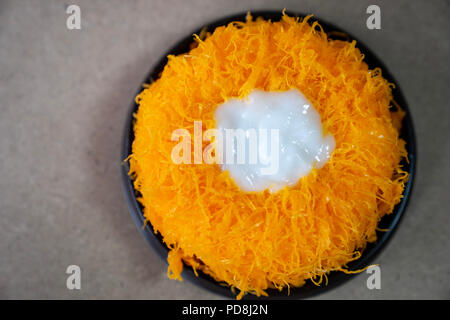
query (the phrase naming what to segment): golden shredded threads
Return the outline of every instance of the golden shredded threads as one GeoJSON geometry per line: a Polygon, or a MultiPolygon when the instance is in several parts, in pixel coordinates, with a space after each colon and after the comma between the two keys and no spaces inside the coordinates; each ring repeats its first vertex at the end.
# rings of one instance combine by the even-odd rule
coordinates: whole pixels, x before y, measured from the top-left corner
{"type": "Polygon", "coordinates": [[[309,279],[318,285],[326,281],[329,271],[347,271],[346,264],[359,258],[367,243],[376,241],[376,228],[381,217],[392,212],[394,207],[400,200],[408,176],[399,163],[406,155],[405,142],[398,137],[403,111],[391,112],[392,97],[391,86],[383,77],[380,69],[369,70],[355,41],[330,40],[317,22],[308,23],[309,16],[302,20],[284,15],[280,23],[248,18],[247,22],[234,22],[218,28],[211,34],[202,33],[189,53],[171,57],[159,79],[148,86],[136,98],[139,108],[136,117],[135,136],[129,161],[135,188],[139,193],[145,217],[171,250],[168,257],[170,278],[180,279],[183,262],[230,286],[234,293],[239,291],[238,299],[247,293],[265,295],[268,288],[280,289],[301,286],[309,279]],[[204,130],[214,128],[214,111],[218,105],[233,97],[244,98],[255,88],[270,91],[285,91],[296,87],[311,101],[321,117],[325,130],[335,137],[336,147],[329,162],[320,170],[315,169],[295,186],[272,194],[267,191],[252,194],[242,192],[228,175],[215,164],[173,164],[170,151],[178,143],[170,140],[174,129],[185,128],[193,135],[193,121],[202,121],[204,130]]]}

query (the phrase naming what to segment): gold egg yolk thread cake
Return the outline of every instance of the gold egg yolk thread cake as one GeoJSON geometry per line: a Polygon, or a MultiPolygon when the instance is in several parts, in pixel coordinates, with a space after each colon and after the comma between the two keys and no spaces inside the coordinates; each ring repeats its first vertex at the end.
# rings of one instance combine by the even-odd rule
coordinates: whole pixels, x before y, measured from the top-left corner
{"type": "Polygon", "coordinates": [[[407,159],[405,143],[399,136],[401,121],[404,114],[393,100],[391,83],[384,79],[380,69],[369,70],[355,41],[330,40],[317,22],[310,22],[310,16],[302,19],[284,15],[278,23],[248,16],[246,22],[234,22],[196,38],[191,50],[185,54],[168,57],[168,62],[158,79],[145,87],[135,100],[139,106],[134,127],[135,136],[129,161],[130,171],[146,219],[163,238],[164,243],[170,248],[168,274],[170,278],[181,280],[183,263],[192,267],[196,274],[199,269],[233,290],[239,299],[245,294],[265,295],[268,288],[280,289],[301,286],[309,279],[318,285],[326,282],[330,271],[351,272],[345,268],[348,263],[359,258],[367,243],[376,241],[377,224],[384,215],[392,213],[395,205],[400,202],[408,175],[400,165],[402,158],[407,159]],[[323,168],[313,170],[293,187],[286,187],[274,194],[267,191],[250,193],[242,192],[227,173],[215,164],[175,164],[170,156],[176,142],[171,140],[172,131],[181,128],[187,129],[193,137],[194,121],[202,121],[204,130],[215,127],[214,112],[217,106],[232,98],[245,98],[254,89],[269,91],[283,91],[298,89],[311,101],[321,117],[324,130],[335,137],[336,148],[323,168]]]}

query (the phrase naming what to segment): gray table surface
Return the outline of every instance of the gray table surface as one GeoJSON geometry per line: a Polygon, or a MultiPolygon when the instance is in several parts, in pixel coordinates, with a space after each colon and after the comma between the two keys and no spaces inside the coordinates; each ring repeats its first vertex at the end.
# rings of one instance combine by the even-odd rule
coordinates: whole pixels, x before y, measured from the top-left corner
{"type": "Polygon", "coordinates": [[[394,239],[375,262],[381,265],[382,290],[368,290],[366,284],[368,275],[363,273],[340,287],[316,298],[347,299],[450,298],[450,201],[450,168],[445,161],[450,159],[449,128],[449,56],[450,6],[448,1],[316,1],[233,0],[207,1],[154,0],[150,1],[49,1],[2,1],[0,8],[0,298],[77,299],[109,298],[164,299],[215,299],[219,297],[185,281],[181,283],[166,278],[166,266],[152,250],[138,232],[127,210],[120,184],[119,165],[120,140],[126,115],[131,101],[144,76],[164,52],[178,40],[201,25],[222,16],[254,9],[283,9],[310,13],[334,23],[363,40],[382,59],[401,85],[409,104],[416,128],[419,159],[415,188],[405,217],[394,239]],[[77,3],[81,8],[82,30],[66,29],[66,6],[77,3]],[[81,266],[81,290],[67,290],[65,268],[73,264],[81,266]],[[369,4],[378,4],[381,9],[381,30],[368,30],[366,9],[369,4]]]}

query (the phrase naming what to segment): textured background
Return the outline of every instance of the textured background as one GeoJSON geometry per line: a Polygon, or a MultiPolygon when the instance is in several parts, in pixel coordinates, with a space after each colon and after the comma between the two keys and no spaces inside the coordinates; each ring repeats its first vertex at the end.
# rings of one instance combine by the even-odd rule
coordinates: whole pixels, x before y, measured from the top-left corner
{"type": "Polygon", "coordinates": [[[138,232],[127,210],[120,185],[119,164],[120,139],[129,105],[142,80],[152,66],[169,47],[197,27],[222,16],[254,9],[283,9],[310,13],[336,24],[364,41],[385,63],[402,86],[415,123],[419,149],[419,163],[414,192],[405,217],[394,239],[377,259],[382,271],[382,290],[366,289],[367,274],[360,275],[338,288],[318,297],[344,299],[450,298],[449,209],[450,167],[445,164],[450,157],[449,130],[449,53],[450,7],[448,1],[300,1],[249,1],[245,0],[193,1],[156,0],[152,1],[1,1],[0,7],[0,298],[87,299],[98,298],[191,299],[220,298],[187,282],[180,283],[166,279],[166,266],[149,247],[138,232]],[[82,12],[82,31],[66,30],[66,7],[70,4],[79,4],[82,12]],[[66,266],[78,264],[82,270],[82,290],[66,290],[66,266]],[[382,30],[368,30],[365,26],[368,4],[379,4],[382,15],[382,30]]]}

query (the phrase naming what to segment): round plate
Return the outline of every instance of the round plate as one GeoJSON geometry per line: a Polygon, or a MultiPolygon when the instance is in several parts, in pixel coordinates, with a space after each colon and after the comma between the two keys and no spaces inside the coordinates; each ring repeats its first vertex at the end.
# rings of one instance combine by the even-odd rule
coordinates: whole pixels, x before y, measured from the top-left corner
{"type": "MultiPolygon", "coordinates": [[[[403,121],[400,135],[406,142],[409,162],[403,161],[404,170],[409,173],[409,179],[405,186],[402,200],[394,209],[392,214],[384,216],[379,223],[379,228],[390,230],[386,232],[377,232],[378,240],[374,243],[368,243],[366,248],[362,254],[361,258],[348,264],[348,270],[357,270],[368,266],[381,251],[392,237],[405,211],[412,189],[416,161],[415,140],[413,125],[408,107],[398,84],[381,61],[363,43],[346,32],[329,23],[314,18],[309,21],[319,21],[324,30],[332,39],[352,39],[357,41],[357,46],[365,56],[364,61],[368,64],[370,69],[378,67],[382,69],[384,78],[395,85],[393,92],[393,98],[406,113],[403,121]]],[[[160,234],[155,234],[151,225],[144,223],[143,208],[136,198],[136,194],[131,177],[128,175],[129,169],[128,163],[124,163],[121,168],[122,183],[129,210],[139,230],[151,246],[156,250],[163,260],[167,261],[168,248],[163,242],[160,234]]],[[[267,289],[268,297],[259,297],[259,299],[295,299],[309,297],[324,292],[333,288],[347,280],[353,276],[340,272],[331,272],[328,276],[328,285],[317,286],[308,280],[302,287],[291,287],[289,296],[287,289],[280,291],[276,289],[267,289]]],[[[217,294],[232,298],[236,296],[229,287],[221,284],[202,272],[196,277],[191,267],[184,265],[182,277],[190,280],[194,283],[217,294]]],[[[203,27],[191,33],[179,42],[160,59],[150,72],[144,83],[150,83],[158,78],[167,62],[167,55],[177,55],[188,52],[193,41],[192,33],[199,34],[203,27]]],[[[137,112],[138,106],[134,101],[134,97],[125,125],[121,154],[122,163],[131,153],[131,149],[134,138],[133,124],[134,120],[133,114],[137,112]]],[[[233,21],[245,21],[247,13],[242,13],[217,20],[205,26],[208,32],[212,32],[216,27],[228,24],[233,21]]],[[[252,17],[262,17],[266,20],[279,21],[283,13],[276,11],[253,11],[252,17]]],[[[285,12],[290,16],[304,17],[307,15],[299,13],[285,12]]],[[[258,299],[255,295],[247,294],[242,299],[258,299]]],[[[138,93],[143,90],[139,88],[138,93]]]]}

